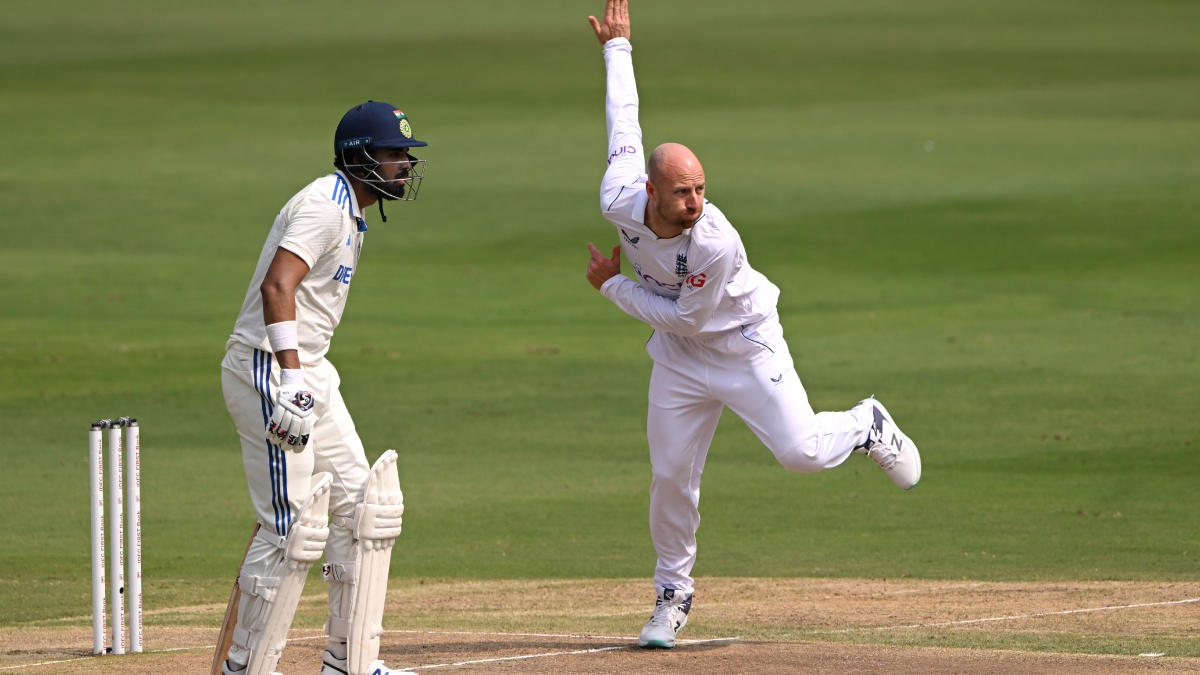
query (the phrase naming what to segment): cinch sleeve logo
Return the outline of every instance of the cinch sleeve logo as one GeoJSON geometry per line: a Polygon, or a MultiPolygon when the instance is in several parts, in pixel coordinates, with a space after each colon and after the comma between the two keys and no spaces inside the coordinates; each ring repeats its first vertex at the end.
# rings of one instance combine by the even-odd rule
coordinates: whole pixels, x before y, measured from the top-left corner
{"type": "Polygon", "coordinates": [[[349,285],[350,283],[354,267],[348,267],[340,264],[339,267],[332,278],[335,281],[340,281],[344,284],[349,285]]]}
{"type": "Polygon", "coordinates": [[[622,146],[611,153],[608,159],[609,164],[618,157],[628,154],[633,155],[637,154],[637,150],[636,146],[622,146]]]}
{"type": "Polygon", "coordinates": [[[698,288],[702,288],[706,282],[706,273],[692,274],[686,278],[685,282],[689,287],[698,288]]]}

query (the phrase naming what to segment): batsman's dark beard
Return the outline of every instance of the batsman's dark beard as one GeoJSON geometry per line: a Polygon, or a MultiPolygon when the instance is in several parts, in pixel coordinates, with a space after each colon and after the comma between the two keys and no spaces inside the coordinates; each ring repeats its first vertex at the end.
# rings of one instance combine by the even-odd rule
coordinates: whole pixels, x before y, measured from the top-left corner
{"type": "Polygon", "coordinates": [[[407,184],[405,179],[409,178],[409,171],[406,169],[400,171],[392,181],[382,182],[375,182],[369,183],[379,196],[385,199],[392,200],[400,200],[404,199],[407,184]]]}

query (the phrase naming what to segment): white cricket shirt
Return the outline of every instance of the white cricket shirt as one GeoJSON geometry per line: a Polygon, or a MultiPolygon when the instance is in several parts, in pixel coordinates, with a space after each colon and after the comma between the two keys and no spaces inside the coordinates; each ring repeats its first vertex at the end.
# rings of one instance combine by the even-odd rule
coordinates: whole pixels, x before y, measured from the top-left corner
{"type": "Polygon", "coordinates": [[[603,45],[607,71],[606,115],[609,140],[609,165],[601,185],[601,209],[604,217],[617,228],[624,256],[635,270],[637,282],[620,273],[607,281],[600,289],[604,296],[630,315],[659,330],[683,336],[709,335],[759,321],[774,313],[780,290],[760,273],[751,268],[738,233],[719,210],[709,202],[704,203],[703,214],[692,227],[675,237],[660,240],[643,220],[649,199],[646,190],[645,160],[638,111],[639,104],[629,40],[616,38],[603,45]]]}
{"type": "Polygon", "coordinates": [[[353,277],[356,272],[367,226],[345,176],[339,171],[314,181],[294,196],[280,211],[268,235],[227,348],[235,342],[272,352],[266,335],[260,287],[277,250],[282,248],[300,257],[309,267],[309,271],[295,290],[297,328],[300,360],[305,363],[317,362],[328,351],[333,333],[340,321],[353,277]]]}

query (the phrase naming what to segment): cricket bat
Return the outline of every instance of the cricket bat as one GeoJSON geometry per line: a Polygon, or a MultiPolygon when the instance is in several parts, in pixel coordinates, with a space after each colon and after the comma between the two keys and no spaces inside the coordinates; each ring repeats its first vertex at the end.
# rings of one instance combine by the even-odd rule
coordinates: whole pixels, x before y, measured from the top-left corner
{"type": "MultiPolygon", "coordinates": [[[[223,663],[227,659],[232,643],[234,631],[236,626],[240,600],[240,589],[238,583],[236,576],[227,605],[222,626],[216,644],[216,648],[209,675],[221,675],[223,663]]],[[[243,556],[243,563],[251,545],[261,525],[256,522],[251,536],[246,548],[246,552],[243,556]]],[[[240,576],[241,565],[239,565],[238,576],[240,576]]]]}

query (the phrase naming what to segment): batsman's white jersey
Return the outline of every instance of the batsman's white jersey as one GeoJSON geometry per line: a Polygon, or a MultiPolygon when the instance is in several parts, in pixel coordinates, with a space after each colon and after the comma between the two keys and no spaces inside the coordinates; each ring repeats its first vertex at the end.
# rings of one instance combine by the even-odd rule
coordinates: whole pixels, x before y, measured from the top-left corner
{"type": "MultiPolygon", "coordinates": [[[[340,321],[368,228],[345,176],[340,172],[318,179],[294,196],[277,216],[268,235],[222,363],[222,382],[226,406],[238,430],[251,500],[263,529],[252,543],[242,569],[242,578],[252,579],[267,576],[282,554],[280,545],[297,520],[315,473],[332,473],[329,510],[334,516],[325,550],[326,561],[346,561],[355,559],[352,532],[340,523],[355,516],[355,506],[361,502],[370,469],[363,445],[339,391],[340,379],[335,367],[325,358],[333,332],[340,321]],[[281,370],[266,338],[260,286],[278,248],[286,249],[303,259],[310,269],[296,290],[296,321],[305,388],[314,392],[316,423],[305,451],[295,454],[267,440],[266,428],[274,409],[281,370]]],[[[341,625],[350,620],[345,611],[350,590],[344,582],[330,581],[331,625],[341,625]]],[[[245,664],[251,637],[236,632],[230,658],[245,664]]]]}
{"type": "Polygon", "coordinates": [[[705,201],[703,214],[691,229],[671,239],[659,239],[645,222],[648,196],[631,44],[622,37],[605,43],[609,164],[601,186],[602,215],[616,227],[624,255],[637,275],[637,282],[619,273],[601,287],[602,294],[628,314],[656,329],[646,347],[654,362],[649,391],[648,434],[652,471],[650,526],[658,557],[655,584],[692,593],[701,473],[722,409],[727,406],[740,416],[789,471],[814,472],[840,465],[867,438],[872,420],[869,410],[814,413],[796,371],[776,313],[779,289],[750,265],[737,231],[714,205],[705,201]]]}
{"type": "Polygon", "coordinates": [[[311,269],[296,290],[296,317],[301,363],[320,359],[328,351],[332,335],[340,321],[362,248],[367,227],[345,176],[339,171],[316,180],[294,196],[278,214],[265,242],[229,344],[236,342],[269,352],[270,348],[266,335],[260,286],[278,249],[282,248],[299,256],[311,269]]]}

